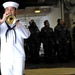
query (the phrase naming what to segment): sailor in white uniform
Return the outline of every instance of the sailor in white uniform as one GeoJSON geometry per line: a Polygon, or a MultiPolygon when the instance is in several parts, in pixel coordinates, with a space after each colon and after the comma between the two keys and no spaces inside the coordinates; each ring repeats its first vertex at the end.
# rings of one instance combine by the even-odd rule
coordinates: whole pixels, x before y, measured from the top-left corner
{"type": "Polygon", "coordinates": [[[15,15],[16,17],[16,10],[18,9],[19,5],[19,4],[15,2],[9,2],[11,1],[3,3],[3,6],[5,10],[5,14],[4,12],[2,19],[1,18],[0,23],[1,33],[0,31],[1,39],[1,74],[4,75],[23,75],[25,66],[25,58],[24,43],[24,39],[27,39],[30,35],[30,34],[29,30],[24,27],[26,26],[23,26],[23,25],[18,22],[20,21],[15,22],[15,24],[13,25],[8,25],[6,22],[6,20],[9,14],[15,15]]]}

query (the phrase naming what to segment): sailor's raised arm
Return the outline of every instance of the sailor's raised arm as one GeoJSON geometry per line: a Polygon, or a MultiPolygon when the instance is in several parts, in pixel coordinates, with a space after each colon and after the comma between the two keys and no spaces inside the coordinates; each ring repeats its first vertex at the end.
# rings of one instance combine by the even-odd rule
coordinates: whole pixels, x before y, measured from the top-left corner
{"type": "Polygon", "coordinates": [[[9,14],[7,12],[3,14],[2,19],[0,19],[0,25],[4,22],[5,22],[7,17],[8,17],[9,14]]]}

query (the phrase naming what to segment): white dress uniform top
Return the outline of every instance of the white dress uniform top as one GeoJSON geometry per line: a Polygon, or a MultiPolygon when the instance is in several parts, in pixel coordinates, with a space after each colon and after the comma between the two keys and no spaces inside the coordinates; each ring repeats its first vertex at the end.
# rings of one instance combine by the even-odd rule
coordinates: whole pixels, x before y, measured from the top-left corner
{"type": "MultiPolygon", "coordinates": [[[[30,33],[28,29],[27,29],[21,24],[20,23],[14,28],[16,33],[16,38],[15,37],[14,30],[13,29],[9,31],[8,30],[7,38],[7,40],[5,35],[8,28],[5,22],[3,22],[0,26],[1,30],[0,34],[1,32],[0,36],[1,34],[1,71],[2,75],[23,75],[23,71],[25,66],[25,58],[24,43],[24,39],[27,39],[30,35],[30,33]],[[15,38],[16,39],[16,43],[15,40],[15,38]]],[[[8,5],[8,2],[6,6],[6,3],[4,8],[7,8],[5,7],[9,6],[9,4],[15,7],[17,8],[17,7],[16,3],[15,6],[14,5],[11,1],[11,4],[9,3],[8,5]]]]}
{"type": "Polygon", "coordinates": [[[0,29],[0,72],[1,70],[1,27],[0,29]]]}
{"type": "MultiPolygon", "coordinates": [[[[2,64],[1,68],[2,66],[1,70],[4,71],[4,74],[7,75],[9,74],[5,74],[6,72],[5,73],[7,66],[9,68],[10,67],[14,68],[11,66],[13,66],[13,63],[15,63],[14,66],[15,68],[16,66],[16,71],[18,69],[17,66],[18,64],[20,64],[22,64],[22,60],[20,63],[19,58],[21,61],[21,59],[25,60],[25,56],[24,45],[23,46],[24,42],[23,39],[24,41],[24,37],[25,39],[29,37],[30,35],[30,33],[23,25],[19,24],[19,25],[15,27],[16,34],[16,38],[15,37],[14,31],[12,30],[9,31],[7,36],[7,40],[6,42],[6,38],[5,34],[7,29],[8,29],[5,22],[3,24],[2,22],[1,29],[1,35],[0,33],[1,37],[1,66],[2,64]],[[18,63],[17,65],[15,62],[15,60],[18,60],[18,63]],[[16,40],[16,44],[15,42],[15,38],[16,40]]],[[[17,75],[21,75],[20,72],[19,74],[15,74],[17,75]]],[[[11,75],[10,73],[13,71],[10,71],[9,75],[11,75]]],[[[23,62],[25,62],[24,60],[23,62]]],[[[24,64],[23,65],[24,67],[24,64]]]]}

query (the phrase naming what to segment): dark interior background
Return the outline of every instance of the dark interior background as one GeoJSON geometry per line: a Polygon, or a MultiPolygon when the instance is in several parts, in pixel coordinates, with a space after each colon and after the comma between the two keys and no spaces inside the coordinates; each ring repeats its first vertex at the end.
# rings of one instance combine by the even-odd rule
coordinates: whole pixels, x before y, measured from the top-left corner
{"type": "MultiPolygon", "coordinates": [[[[59,0],[12,0],[18,2],[20,4],[19,9],[25,9],[25,7],[32,6],[50,6],[57,5],[59,0]]],[[[4,13],[4,9],[2,5],[4,2],[8,1],[10,0],[1,0],[0,3],[0,11],[1,9],[0,14],[0,16],[1,18],[3,11],[4,13]]]]}

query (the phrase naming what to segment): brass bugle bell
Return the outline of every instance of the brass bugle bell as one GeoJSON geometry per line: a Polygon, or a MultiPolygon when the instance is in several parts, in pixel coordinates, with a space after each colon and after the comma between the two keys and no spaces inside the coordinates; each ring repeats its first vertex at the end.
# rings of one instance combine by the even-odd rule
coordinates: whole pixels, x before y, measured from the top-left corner
{"type": "Polygon", "coordinates": [[[6,23],[9,25],[15,24],[16,20],[16,17],[12,15],[9,15],[6,20],[6,23]]]}

